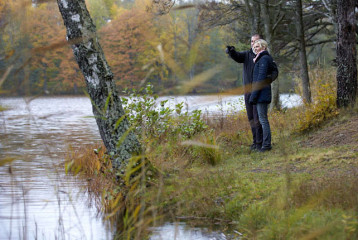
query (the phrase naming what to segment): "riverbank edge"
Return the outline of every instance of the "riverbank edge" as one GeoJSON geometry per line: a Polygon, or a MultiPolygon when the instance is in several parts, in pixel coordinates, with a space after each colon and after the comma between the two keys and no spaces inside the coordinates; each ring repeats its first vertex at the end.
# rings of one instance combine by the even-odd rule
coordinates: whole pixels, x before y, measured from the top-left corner
{"type": "MultiPolygon", "coordinates": [[[[358,228],[356,210],[358,199],[353,194],[358,191],[358,141],[340,143],[334,142],[328,146],[322,143],[329,141],[327,131],[332,132],[332,125],[337,137],[348,123],[358,115],[358,110],[341,111],[338,116],[326,121],[319,127],[299,135],[293,131],[298,116],[296,108],[286,112],[270,114],[273,132],[273,150],[265,153],[251,152],[248,146],[250,142],[249,130],[247,125],[234,132],[229,128],[215,136],[215,145],[220,146],[220,160],[213,166],[205,160],[206,155],[194,154],[193,146],[173,146],[171,142],[146,153],[146,157],[158,169],[160,174],[147,176],[140,181],[128,181],[125,198],[115,181],[108,159],[93,151],[93,147],[88,149],[86,167],[75,171],[84,173],[98,203],[98,208],[105,212],[107,217],[116,216],[127,222],[122,227],[121,235],[143,236],[137,232],[146,232],[146,227],[158,224],[161,219],[174,222],[184,220],[189,224],[221,225],[221,229],[232,229],[233,237],[244,237],[250,239],[282,238],[287,239],[315,236],[323,239],[328,236],[346,239],[358,235],[358,228]],[[321,135],[328,137],[318,142],[312,138],[321,135]],[[92,167],[88,167],[89,159],[97,159],[92,167]],[[167,150],[176,151],[171,153],[167,150]]],[[[233,119],[224,119],[229,127],[233,119]]],[[[235,121],[244,123],[244,119],[235,121]]],[[[358,136],[354,135],[353,140],[358,136]]]]}

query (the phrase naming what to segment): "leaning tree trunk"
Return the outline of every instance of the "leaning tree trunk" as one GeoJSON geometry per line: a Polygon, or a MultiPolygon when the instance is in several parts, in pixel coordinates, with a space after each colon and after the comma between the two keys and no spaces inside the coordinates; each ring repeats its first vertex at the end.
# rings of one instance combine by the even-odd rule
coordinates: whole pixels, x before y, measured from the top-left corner
{"type": "Polygon", "coordinates": [[[337,3],[338,35],[337,33],[337,62],[338,66],[337,71],[337,107],[343,107],[352,106],[355,104],[357,91],[357,73],[356,50],[356,36],[355,29],[356,25],[355,14],[355,8],[356,0],[338,0],[337,3]]]}
{"type": "Polygon", "coordinates": [[[306,50],[306,45],[304,32],[302,4],[302,0],[296,0],[296,12],[295,16],[296,22],[296,29],[297,37],[299,45],[299,56],[301,68],[300,67],[300,72],[302,83],[302,89],[304,102],[309,103],[311,103],[311,94],[309,78],[308,72],[308,68],[306,50]]]}
{"type": "Polygon", "coordinates": [[[130,128],[128,120],[124,117],[125,115],[120,98],[116,90],[112,73],[108,65],[103,52],[96,35],[96,30],[89,13],[86,7],[85,0],[57,0],[58,5],[67,30],[67,40],[71,42],[74,55],[79,66],[85,78],[87,88],[92,104],[93,113],[97,123],[102,140],[108,152],[112,157],[112,166],[116,169],[123,171],[129,158],[131,158],[132,154],[137,154],[139,150],[139,143],[133,132],[129,130],[130,128]]]}

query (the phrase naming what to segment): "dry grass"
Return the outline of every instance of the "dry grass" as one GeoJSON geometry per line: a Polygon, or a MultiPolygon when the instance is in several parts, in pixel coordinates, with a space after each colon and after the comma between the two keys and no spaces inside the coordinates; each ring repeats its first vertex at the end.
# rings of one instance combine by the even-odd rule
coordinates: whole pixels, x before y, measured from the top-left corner
{"type": "Polygon", "coordinates": [[[115,178],[112,168],[111,162],[108,157],[105,153],[105,147],[101,143],[96,144],[81,148],[77,150],[70,149],[66,158],[65,167],[66,172],[70,171],[75,174],[79,174],[81,178],[85,179],[88,184],[88,191],[92,197],[95,201],[98,210],[103,211],[103,209],[106,209],[105,213],[111,210],[110,206],[109,197],[105,194],[112,192],[116,185],[115,178]]]}
{"type": "Polygon", "coordinates": [[[307,203],[308,199],[319,199],[320,205],[329,208],[339,208],[347,210],[353,209],[357,209],[358,205],[358,195],[353,193],[358,193],[358,169],[357,167],[350,170],[340,171],[331,172],[319,177],[314,178],[313,180],[302,183],[297,190],[293,193],[293,203],[298,207],[302,206],[307,203]]]}

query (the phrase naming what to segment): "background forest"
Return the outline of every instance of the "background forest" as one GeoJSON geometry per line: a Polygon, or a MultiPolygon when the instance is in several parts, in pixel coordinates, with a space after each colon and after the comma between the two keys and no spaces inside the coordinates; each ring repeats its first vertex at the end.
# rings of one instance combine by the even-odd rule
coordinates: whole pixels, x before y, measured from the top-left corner
{"type": "MultiPolygon", "coordinates": [[[[248,50],[251,33],[261,33],[269,43],[271,53],[280,67],[279,88],[280,92],[288,92],[294,89],[301,65],[298,59],[300,41],[298,37],[295,1],[265,1],[261,3],[253,0],[242,0],[213,2],[193,1],[158,2],[147,0],[88,0],[87,5],[97,28],[98,35],[107,60],[114,74],[116,83],[120,91],[126,88],[138,88],[149,82],[153,84],[156,92],[164,95],[188,93],[180,91],[178,86],[211,69],[215,69],[214,73],[202,80],[196,80],[195,87],[188,94],[216,93],[242,85],[242,67],[227,57],[225,50],[226,45],[234,45],[237,50],[248,50]]],[[[32,1],[15,0],[0,2],[0,73],[2,86],[1,95],[84,94],[85,83],[70,48],[65,39],[66,34],[56,1],[32,1]]],[[[310,68],[320,65],[331,66],[335,55],[335,9],[330,7],[333,3],[326,1],[303,1],[304,42],[307,48],[307,60],[310,68]]]]}

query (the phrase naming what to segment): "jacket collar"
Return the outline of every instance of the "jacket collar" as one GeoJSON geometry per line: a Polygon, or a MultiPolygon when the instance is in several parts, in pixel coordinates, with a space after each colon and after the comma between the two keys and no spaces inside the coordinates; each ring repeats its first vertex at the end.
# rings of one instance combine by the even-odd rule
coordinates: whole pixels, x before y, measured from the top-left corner
{"type": "Polygon", "coordinates": [[[261,57],[265,55],[269,55],[268,50],[267,52],[266,50],[261,52],[257,55],[256,56],[253,61],[254,61],[255,64],[261,57]]]}

